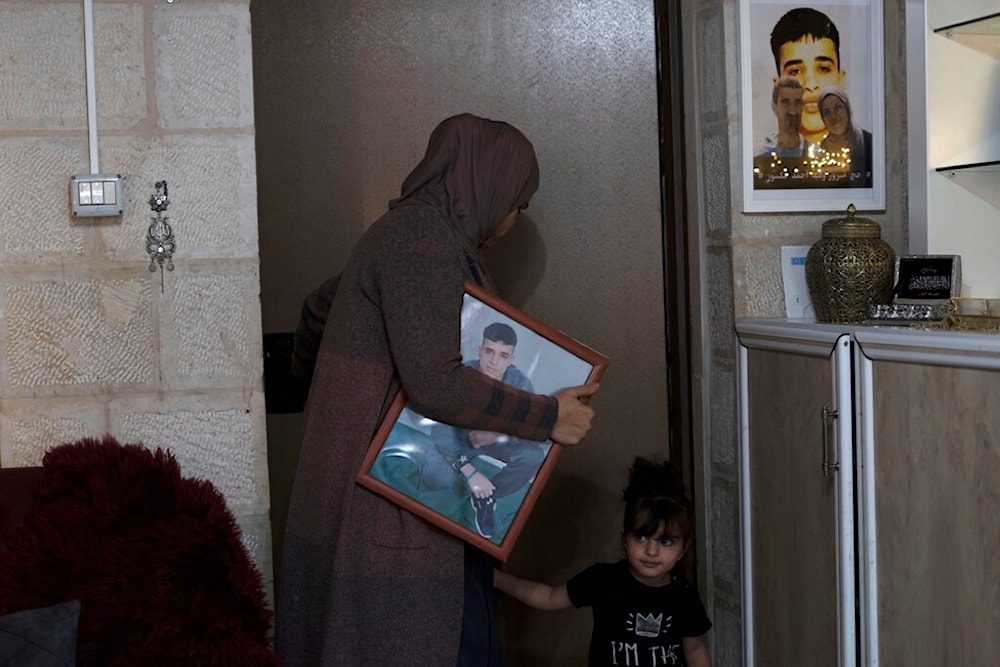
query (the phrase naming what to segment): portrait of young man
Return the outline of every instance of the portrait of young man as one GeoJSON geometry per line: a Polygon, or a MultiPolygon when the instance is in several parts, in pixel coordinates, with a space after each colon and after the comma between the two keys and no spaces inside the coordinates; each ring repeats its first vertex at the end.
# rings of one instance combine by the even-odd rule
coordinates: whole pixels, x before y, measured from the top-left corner
{"type": "Polygon", "coordinates": [[[792,0],[742,0],[744,55],[750,58],[743,63],[744,91],[750,92],[749,117],[744,124],[753,134],[743,139],[750,154],[748,181],[753,189],[799,189],[872,188],[873,179],[872,131],[877,113],[882,114],[881,81],[873,81],[875,16],[881,19],[881,0],[831,0],[816,4],[805,4],[792,0]],[[802,162],[790,155],[789,148],[796,139],[786,126],[789,115],[781,116],[773,97],[780,80],[796,79],[802,88],[798,131],[800,146],[814,146],[817,159],[802,162]],[[830,101],[825,122],[820,103],[821,94],[836,91],[842,103],[830,101]],[[830,125],[842,108],[851,118],[841,118],[832,131],[830,125]],[[763,159],[770,154],[780,161],[763,159]]]}
{"type": "Polygon", "coordinates": [[[805,139],[816,144],[820,143],[827,133],[827,128],[820,114],[819,105],[819,93],[824,86],[844,87],[846,75],[841,63],[840,50],[840,33],[834,22],[824,13],[812,7],[796,7],[783,14],[776,23],[770,35],[770,44],[776,71],[771,82],[776,83],[782,75],[797,78],[803,87],[803,108],[799,131],[805,139]]]}
{"type": "MultiPolygon", "coordinates": [[[[517,515],[530,510],[535,500],[528,501],[529,491],[535,487],[537,473],[548,463],[553,442],[525,440],[495,432],[458,427],[430,419],[408,404],[396,414],[390,409],[391,426],[380,443],[376,433],[377,453],[362,478],[379,481],[406,498],[395,500],[448,530],[456,530],[459,537],[480,536],[505,549],[511,548],[510,531],[517,515]]],[[[460,347],[462,364],[478,371],[492,379],[527,392],[553,394],[565,387],[586,383],[595,364],[467,293],[463,303],[460,347]]]]}

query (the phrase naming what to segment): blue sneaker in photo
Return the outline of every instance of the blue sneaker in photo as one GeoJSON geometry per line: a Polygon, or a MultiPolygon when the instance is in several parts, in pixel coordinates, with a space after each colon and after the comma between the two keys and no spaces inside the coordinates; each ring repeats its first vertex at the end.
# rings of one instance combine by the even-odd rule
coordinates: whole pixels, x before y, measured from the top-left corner
{"type": "Polygon", "coordinates": [[[479,499],[473,497],[470,499],[475,509],[476,515],[475,521],[477,530],[479,534],[486,538],[492,538],[495,528],[495,518],[494,511],[495,503],[493,498],[479,499]]]}

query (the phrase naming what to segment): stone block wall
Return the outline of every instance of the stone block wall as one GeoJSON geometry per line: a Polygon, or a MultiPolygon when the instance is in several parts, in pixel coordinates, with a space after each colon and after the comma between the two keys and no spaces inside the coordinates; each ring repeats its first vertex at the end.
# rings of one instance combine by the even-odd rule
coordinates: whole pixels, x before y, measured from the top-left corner
{"type": "Polygon", "coordinates": [[[182,2],[143,0],[93,3],[99,172],[122,174],[125,200],[122,217],[73,218],[68,195],[70,175],[91,172],[86,89],[84,5],[78,0],[0,0],[0,301],[0,467],[38,465],[48,447],[109,432],[121,441],[172,450],[186,475],[209,479],[221,490],[245,532],[244,537],[270,586],[271,556],[262,369],[251,48],[249,0],[182,2]],[[151,273],[144,243],[153,214],[148,203],[158,181],[167,181],[170,204],[166,212],[177,242],[173,272],[151,273]]]}

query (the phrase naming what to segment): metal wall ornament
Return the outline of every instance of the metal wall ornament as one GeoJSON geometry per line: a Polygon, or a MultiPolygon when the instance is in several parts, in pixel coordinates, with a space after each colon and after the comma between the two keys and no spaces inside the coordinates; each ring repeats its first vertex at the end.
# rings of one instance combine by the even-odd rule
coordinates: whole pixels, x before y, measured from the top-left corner
{"type": "Polygon", "coordinates": [[[169,224],[169,219],[165,214],[170,202],[168,196],[167,181],[157,181],[155,185],[156,192],[150,198],[149,202],[151,210],[157,215],[151,216],[152,222],[148,229],[146,239],[146,249],[150,257],[149,271],[154,273],[159,265],[161,277],[161,294],[164,288],[163,279],[163,269],[173,272],[174,266],[172,260],[172,256],[176,249],[176,244],[172,228],[169,224]]]}

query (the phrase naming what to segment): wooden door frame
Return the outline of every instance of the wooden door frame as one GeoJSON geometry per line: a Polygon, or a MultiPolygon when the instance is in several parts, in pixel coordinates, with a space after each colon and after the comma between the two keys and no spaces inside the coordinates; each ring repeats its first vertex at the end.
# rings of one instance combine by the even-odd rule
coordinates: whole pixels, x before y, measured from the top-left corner
{"type": "Polygon", "coordinates": [[[688,291],[689,264],[686,219],[685,175],[682,79],[680,3],[675,0],[655,0],[658,104],[660,151],[661,207],[663,218],[663,256],[666,346],[668,371],[669,455],[682,469],[688,489],[692,493],[701,486],[695,484],[691,366],[690,303],[688,291]]]}

